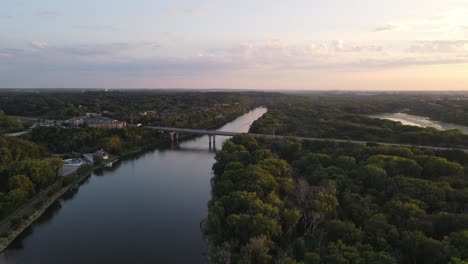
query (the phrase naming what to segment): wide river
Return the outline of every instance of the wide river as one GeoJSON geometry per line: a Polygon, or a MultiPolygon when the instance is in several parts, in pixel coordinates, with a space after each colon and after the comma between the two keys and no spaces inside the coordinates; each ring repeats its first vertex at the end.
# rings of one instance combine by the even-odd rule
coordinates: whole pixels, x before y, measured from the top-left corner
{"type": "Polygon", "coordinates": [[[458,129],[464,133],[468,134],[468,127],[466,126],[459,125],[433,120],[427,117],[412,115],[404,113],[383,113],[385,114],[370,115],[370,117],[382,119],[392,120],[393,121],[400,122],[404,125],[416,126],[421,127],[431,127],[435,128],[439,130],[445,130],[458,129]]]}
{"type": "MultiPolygon", "coordinates": [[[[208,137],[204,136],[183,142],[176,147],[159,149],[119,163],[113,169],[94,174],[73,193],[68,194],[58,201],[35,223],[11,244],[7,250],[0,255],[0,263],[36,263],[40,264],[107,263],[204,263],[206,258],[203,256],[204,248],[200,223],[207,215],[207,203],[210,197],[210,182],[215,153],[209,148],[208,137]]],[[[267,112],[266,108],[258,108],[229,123],[220,129],[224,131],[247,132],[253,122],[267,112]]],[[[227,137],[216,137],[216,149],[220,149],[227,137]]]]}

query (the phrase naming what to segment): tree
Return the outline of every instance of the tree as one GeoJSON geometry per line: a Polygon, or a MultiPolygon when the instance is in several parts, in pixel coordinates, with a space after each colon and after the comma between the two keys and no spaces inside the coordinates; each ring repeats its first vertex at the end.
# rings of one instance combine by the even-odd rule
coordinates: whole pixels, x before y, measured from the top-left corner
{"type": "Polygon", "coordinates": [[[12,208],[16,207],[21,204],[25,201],[27,200],[28,194],[26,191],[20,188],[16,188],[8,192],[7,199],[9,203],[14,207],[12,208]]]}
{"type": "Polygon", "coordinates": [[[347,244],[355,244],[361,241],[363,237],[362,231],[356,227],[353,223],[339,220],[331,220],[326,222],[324,226],[325,233],[325,238],[326,242],[334,242],[340,240],[347,244]]]}
{"type": "Polygon", "coordinates": [[[403,259],[405,263],[425,263],[429,264],[434,263],[447,263],[450,259],[448,255],[447,249],[442,242],[436,240],[425,236],[422,232],[418,231],[407,231],[402,233],[402,245],[403,259]]]}
{"type": "Polygon", "coordinates": [[[49,164],[51,168],[56,174],[58,177],[58,172],[64,163],[62,159],[58,158],[50,158],[46,160],[49,164]]]}
{"type": "Polygon", "coordinates": [[[266,237],[267,236],[262,235],[262,236],[255,237],[251,239],[248,244],[244,246],[241,250],[241,258],[239,262],[243,264],[267,264],[273,262],[273,257],[269,253],[270,249],[272,246],[273,242],[266,237]]]}
{"type": "Polygon", "coordinates": [[[24,175],[17,175],[9,178],[9,188],[13,190],[14,189],[20,189],[26,193],[28,197],[29,196],[33,195],[35,192],[35,187],[34,185],[28,177],[24,175]]]}
{"type": "Polygon", "coordinates": [[[110,153],[112,153],[114,154],[119,152],[122,148],[122,141],[120,137],[116,135],[105,139],[103,145],[103,149],[104,149],[110,153]]]}
{"type": "Polygon", "coordinates": [[[449,239],[449,245],[451,249],[452,250],[462,259],[468,259],[468,230],[463,230],[465,231],[462,231],[450,234],[449,239]]]}
{"type": "Polygon", "coordinates": [[[313,192],[313,196],[311,200],[305,203],[302,213],[305,232],[304,231],[305,235],[312,235],[315,239],[319,240],[317,229],[331,214],[335,212],[336,207],[338,206],[338,202],[334,193],[331,191],[325,189],[321,189],[313,192]]]}
{"type": "Polygon", "coordinates": [[[37,188],[43,188],[49,184],[55,179],[56,175],[47,161],[44,161],[28,159],[26,160],[15,162],[10,163],[7,170],[9,175],[27,175],[37,188]]]}

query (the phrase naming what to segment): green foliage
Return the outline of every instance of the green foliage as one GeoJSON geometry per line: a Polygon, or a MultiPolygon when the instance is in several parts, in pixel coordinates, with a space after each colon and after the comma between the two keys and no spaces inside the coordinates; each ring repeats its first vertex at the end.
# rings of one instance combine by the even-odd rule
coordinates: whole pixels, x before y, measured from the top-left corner
{"type": "Polygon", "coordinates": [[[110,153],[116,154],[117,153],[122,149],[122,141],[119,136],[114,136],[104,139],[103,144],[103,148],[110,153]]]}
{"type": "Polygon", "coordinates": [[[21,131],[27,128],[15,119],[10,117],[6,116],[3,111],[0,110],[0,133],[9,133],[21,131]]]}
{"type": "Polygon", "coordinates": [[[286,263],[290,261],[308,263],[449,263],[462,263],[467,257],[467,245],[468,215],[465,210],[468,203],[468,181],[463,164],[468,164],[468,157],[463,153],[426,151],[414,148],[371,145],[367,146],[346,143],[328,142],[300,142],[289,139],[279,140],[256,140],[244,135],[227,142],[216,158],[217,162],[214,166],[213,193],[204,232],[216,249],[227,249],[221,245],[229,244],[229,261],[243,263],[273,263],[277,260],[286,263]]]}
{"type": "Polygon", "coordinates": [[[61,164],[62,160],[52,159],[45,159],[45,154],[41,147],[36,144],[25,140],[12,137],[6,137],[0,136],[0,220],[7,215],[34,195],[41,189],[47,186],[55,180],[56,176],[56,170],[61,164]]]}
{"type": "MultiPolygon", "coordinates": [[[[389,112],[395,112],[410,108],[410,113],[428,116],[437,120],[468,125],[468,101],[459,102],[454,98],[446,98],[447,102],[451,102],[458,107],[448,104],[441,105],[442,100],[433,98],[429,95],[386,95],[362,96],[350,94],[343,96],[323,93],[318,95],[300,96],[279,96],[275,98],[268,104],[269,112],[253,124],[251,131],[255,133],[271,134],[273,130],[278,135],[341,139],[347,139],[435,146],[453,146],[468,148],[468,135],[457,130],[439,131],[433,128],[425,128],[403,125],[399,122],[372,118],[365,115],[389,112]],[[459,108],[464,107],[464,111],[459,108]]],[[[408,151],[403,148],[397,151],[408,151]]],[[[381,153],[387,155],[392,153],[381,153]]]]}
{"type": "Polygon", "coordinates": [[[10,186],[8,187],[13,190],[15,189],[19,189],[24,191],[27,195],[27,196],[31,195],[35,193],[35,187],[34,185],[28,177],[24,175],[18,175],[10,177],[9,182],[10,186]]]}

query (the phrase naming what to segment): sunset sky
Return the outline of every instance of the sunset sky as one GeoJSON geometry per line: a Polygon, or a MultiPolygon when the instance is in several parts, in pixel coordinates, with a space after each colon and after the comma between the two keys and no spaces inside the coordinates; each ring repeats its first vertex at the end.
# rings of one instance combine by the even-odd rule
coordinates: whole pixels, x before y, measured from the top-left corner
{"type": "Polygon", "coordinates": [[[13,0],[0,2],[0,88],[237,88],[260,89],[349,89],[372,90],[390,89],[425,90],[468,90],[468,0],[329,0],[325,1],[305,0],[127,0],[13,0]]]}

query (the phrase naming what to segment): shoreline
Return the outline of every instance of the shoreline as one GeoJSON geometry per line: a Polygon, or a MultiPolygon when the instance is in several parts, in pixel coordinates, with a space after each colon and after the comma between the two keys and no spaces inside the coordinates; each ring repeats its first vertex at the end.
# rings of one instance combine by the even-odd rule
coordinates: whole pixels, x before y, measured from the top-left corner
{"type": "MultiPolygon", "coordinates": [[[[33,213],[27,216],[27,218],[21,217],[22,221],[15,229],[10,223],[10,228],[8,236],[0,238],[0,253],[4,252],[16,238],[28,228],[39,218],[44,214],[47,209],[65,194],[77,185],[81,184],[84,181],[92,175],[95,171],[104,167],[104,163],[98,166],[93,166],[87,170],[81,175],[79,175],[79,171],[75,172],[71,175],[65,176],[59,180],[50,187],[53,189],[47,192],[54,191],[54,192],[47,200],[43,202],[39,208],[35,208],[33,213]],[[64,183],[67,178],[72,180],[68,183],[64,183]],[[58,185],[62,187],[55,189],[53,185],[58,185]]],[[[40,201],[34,200],[34,198],[24,206],[35,206],[33,205],[42,202],[40,201]]],[[[117,161],[120,159],[117,157],[110,161],[113,162],[117,161]]],[[[13,214],[17,212],[15,211],[13,214]]]]}
{"type": "MultiPolygon", "coordinates": [[[[96,171],[100,169],[105,169],[105,163],[97,165],[91,165],[87,170],[85,166],[81,167],[86,172],[81,172],[80,169],[69,175],[63,177],[38,194],[25,204],[12,213],[4,219],[3,219],[1,224],[10,223],[9,229],[5,232],[7,237],[0,237],[0,253],[3,253],[10,246],[12,242],[28,228],[39,218],[45,213],[48,208],[74,187],[78,185],[91,176],[96,171]],[[16,214],[21,214],[20,211],[32,206],[35,210],[30,214],[24,214],[24,216],[17,218],[12,217],[16,214]],[[21,222],[15,227],[11,222],[17,219],[21,222]],[[42,196],[47,195],[48,198],[44,201],[38,200],[42,196]],[[36,208],[38,203],[41,203],[40,207],[36,208]],[[71,181],[67,183],[67,179],[71,179],[71,181]],[[53,194],[49,196],[49,195],[52,190],[53,194]]],[[[157,148],[165,146],[167,142],[161,140],[151,147],[147,148],[143,146],[129,151],[105,162],[115,162],[119,160],[125,160],[137,155],[156,150],[157,148]]],[[[220,127],[247,113],[253,109],[248,108],[247,111],[234,117],[228,118],[221,124],[215,126],[220,127]]],[[[181,139],[181,141],[194,138],[197,136],[191,135],[184,135],[181,139]]]]}

